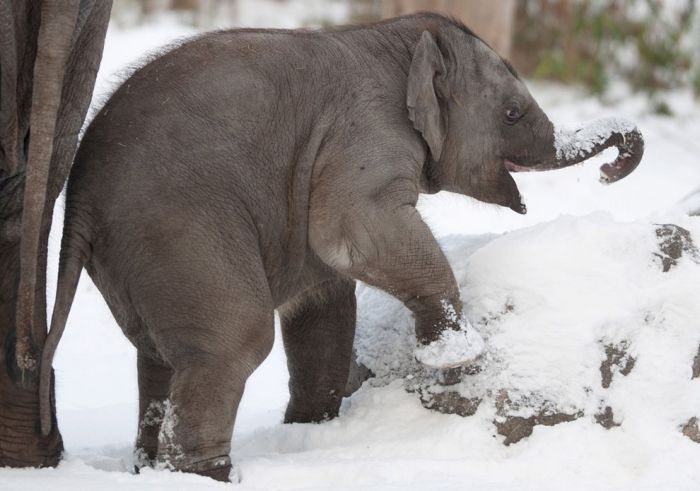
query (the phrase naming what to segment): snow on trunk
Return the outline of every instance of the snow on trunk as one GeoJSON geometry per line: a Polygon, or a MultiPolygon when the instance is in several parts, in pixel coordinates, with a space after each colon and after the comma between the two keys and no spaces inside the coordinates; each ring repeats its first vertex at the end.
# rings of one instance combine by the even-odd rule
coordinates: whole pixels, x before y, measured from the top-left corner
{"type": "MultiPolygon", "coordinates": [[[[558,168],[577,164],[599,153],[607,148],[614,146],[618,149],[618,156],[612,163],[604,164],[600,169],[600,181],[607,184],[615,182],[627,176],[634,171],[639,164],[644,152],[644,141],[641,133],[634,123],[622,118],[612,117],[593,121],[575,129],[558,128],[554,130],[555,164],[558,168]]],[[[540,169],[547,170],[552,168],[544,164],[540,169]]]]}
{"type": "Polygon", "coordinates": [[[589,155],[593,152],[595,147],[601,145],[613,134],[618,133],[624,135],[637,130],[635,124],[628,120],[621,118],[613,117],[611,118],[599,119],[575,128],[555,128],[554,138],[556,155],[557,159],[568,160],[575,160],[589,155]]]}

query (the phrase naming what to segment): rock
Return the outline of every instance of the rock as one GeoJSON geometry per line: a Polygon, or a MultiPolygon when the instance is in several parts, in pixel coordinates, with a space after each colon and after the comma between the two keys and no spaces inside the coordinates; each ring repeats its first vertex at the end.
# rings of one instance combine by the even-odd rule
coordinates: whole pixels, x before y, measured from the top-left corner
{"type": "Polygon", "coordinates": [[[694,358],[692,369],[692,377],[690,378],[694,379],[700,377],[700,348],[699,346],[698,351],[698,352],[694,358]]]}
{"type": "Polygon", "coordinates": [[[438,383],[444,386],[448,386],[457,384],[462,381],[463,373],[461,367],[457,367],[440,371],[437,376],[438,383]]]}
{"type": "Polygon", "coordinates": [[[513,409],[518,410],[517,406],[512,403],[506,391],[500,390],[497,396],[495,403],[498,418],[493,422],[499,434],[505,437],[503,444],[508,446],[521,440],[531,435],[536,425],[553,426],[562,423],[573,421],[583,416],[583,411],[578,411],[571,414],[560,412],[555,412],[548,408],[548,404],[545,402],[537,414],[529,417],[515,416],[507,414],[513,409]]]}
{"type": "Polygon", "coordinates": [[[682,428],[682,433],[696,443],[700,443],[700,429],[698,426],[698,418],[692,417],[682,428]]]}
{"type": "Polygon", "coordinates": [[[531,435],[536,423],[534,417],[525,418],[519,417],[510,417],[501,422],[494,421],[498,434],[505,436],[504,445],[508,446],[521,440],[531,435]]]}
{"type": "Polygon", "coordinates": [[[425,408],[437,411],[444,414],[456,414],[463,417],[471,416],[475,414],[482,401],[479,397],[471,398],[467,398],[463,396],[458,392],[454,390],[446,390],[434,392],[429,388],[423,388],[418,391],[420,395],[420,401],[425,408]]]}
{"type": "Polygon", "coordinates": [[[634,367],[636,359],[627,353],[628,345],[627,341],[623,341],[616,345],[609,344],[605,346],[606,359],[601,364],[600,369],[603,388],[609,388],[613,377],[614,372],[618,372],[624,376],[628,375],[634,367]]]}
{"type": "Polygon", "coordinates": [[[656,233],[660,253],[653,253],[661,262],[663,272],[668,272],[672,267],[676,266],[679,259],[684,255],[688,256],[697,263],[700,263],[700,253],[694,243],[691,235],[689,231],[683,228],[673,224],[659,224],[656,229],[656,233]]]}
{"type": "Polygon", "coordinates": [[[613,411],[610,406],[606,406],[602,411],[594,415],[595,421],[603,427],[609,429],[620,426],[622,424],[616,421],[615,422],[613,411]]]}
{"type": "Polygon", "coordinates": [[[431,374],[425,374],[421,377],[413,377],[405,381],[404,386],[408,392],[418,393],[422,405],[427,409],[434,410],[444,414],[456,414],[463,417],[474,415],[482,401],[481,397],[465,397],[459,391],[459,387],[465,375],[478,373],[476,366],[435,371],[431,374]]]}
{"type": "Polygon", "coordinates": [[[521,440],[531,435],[536,425],[553,426],[561,423],[574,421],[583,415],[580,413],[573,414],[557,413],[551,414],[542,414],[526,418],[514,416],[505,418],[504,421],[494,421],[497,431],[500,435],[505,436],[504,445],[508,446],[521,440]]]}

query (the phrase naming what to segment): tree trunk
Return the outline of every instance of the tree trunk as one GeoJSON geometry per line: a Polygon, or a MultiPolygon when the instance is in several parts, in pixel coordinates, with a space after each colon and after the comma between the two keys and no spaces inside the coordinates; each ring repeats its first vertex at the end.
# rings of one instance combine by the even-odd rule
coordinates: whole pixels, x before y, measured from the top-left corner
{"type": "Polygon", "coordinates": [[[434,11],[452,16],[462,21],[492,47],[497,53],[506,58],[510,57],[513,19],[514,18],[515,0],[492,0],[488,1],[480,0],[385,0],[383,4],[384,8],[384,17],[390,17],[407,14],[419,11],[434,11]]]}

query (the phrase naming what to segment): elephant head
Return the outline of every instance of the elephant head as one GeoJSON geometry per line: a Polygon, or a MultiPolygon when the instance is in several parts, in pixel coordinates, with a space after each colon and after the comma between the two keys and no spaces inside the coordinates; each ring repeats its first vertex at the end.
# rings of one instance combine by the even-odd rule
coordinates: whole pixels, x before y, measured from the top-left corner
{"type": "Polygon", "coordinates": [[[620,152],[614,163],[601,166],[601,181],[608,183],[621,179],[633,171],[641,160],[644,146],[641,134],[634,124],[618,118],[600,120],[576,130],[557,130],[530,94],[527,88],[513,68],[467,28],[448,20],[449,26],[428,24],[415,48],[408,76],[407,103],[409,116],[415,128],[422,134],[431,154],[425,171],[425,187],[428,192],[446,190],[468,195],[485,202],[506,206],[519,213],[527,213],[516,185],[509,172],[553,170],[577,164],[614,145],[620,152]]]}

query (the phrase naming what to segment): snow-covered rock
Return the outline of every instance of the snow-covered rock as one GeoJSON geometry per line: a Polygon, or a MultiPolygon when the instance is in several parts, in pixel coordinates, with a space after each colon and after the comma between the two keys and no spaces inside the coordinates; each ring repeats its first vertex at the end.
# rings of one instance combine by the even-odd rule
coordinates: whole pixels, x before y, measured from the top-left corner
{"type": "Polygon", "coordinates": [[[689,194],[680,202],[680,206],[683,211],[688,214],[692,216],[700,216],[700,189],[697,189],[689,194]]]}
{"type": "Polygon", "coordinates": [[[495,427],[509,445],[531,434],[534,425],[552,425],[584,417],[607,428],[638,424],[657,425],[660,431],[681,431],[690,437],[700,415],[700,382],[692,379],[700,373],[700,304],[696,299],[700,286],[700,255],[692,237],[700,237],[700,221],[691,218],[683,226],[654,224],[650,222],[619,223],[603,212],[581,217],[566,217],[503,235],[449,236],[440,241],[458,280],[468,320],[478,328],[485,341],[485,353],[467,368],[448,371],[428,370],[414,359],[413,317],[399,302],[380,291],[362,285],[358,290],[358,324],[356,342],[358,361],[376,375],[368,384],[379,387],[401,377],[407,390],[417,392],[425,407],[466,416],[476,415],[495,427]]]}

